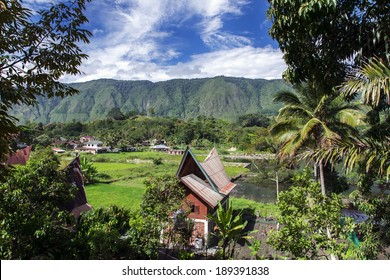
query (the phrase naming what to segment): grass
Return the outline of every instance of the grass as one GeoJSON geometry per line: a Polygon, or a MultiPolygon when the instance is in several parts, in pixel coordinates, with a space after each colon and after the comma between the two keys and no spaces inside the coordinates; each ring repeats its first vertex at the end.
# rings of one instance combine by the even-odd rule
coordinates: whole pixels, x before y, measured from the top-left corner
{"type": "MultiPolygon", "coordinates": [[[[93,161],[97,170],[100,175],[97,179],[97,183],[86,186],[86,191],[89,203],[95,207],[107,207],[114,204],[132,210],[138,209],[142,200],[142,197],[145,190],[144,180],[151,176],[158,176],[168,174],[175,175],[183,155],[170,155],[166,153],[145,151],[146,152],[111,153],[92,155],[81,155],[81,157],[86,157],[93,161]],[[157,165],[153,164],[154,158],[162,158],[162,165],[157,165]]],[[[249,200],[241,198],[232,198],[233,204],[235,208],[254,208],[262,213],[269,212],[269,206],[263,206],[259,203],[249,200]]],[[[245,168],[228,164],[224,167],[229,177],[235,177],[247,171],[245,168]]],[[[194,152],[198,160],[203,161],[206,157],[209,151],[202,151],[198,150],[194,152]]],[[[70,161],[68,157],[63,157],[62,162],[70,161]]]]}
{"type": "Polygon", "coordinates": [[[96,208],[101,207],[107,207],[111,205],[115,205],[126,208],[131,210],[135,210],[139,208],[145,188],[142,182],[143,180],[137,179],[139,180],[134,180],[131,186],[128,181],[120,181],[113,183],[109,184],[105,183],[98,183],[86,186],[86,192],[88,200],[91,205],[96,208]]]}
{"type": "Polygon", "coordinates": [[[271,214],[274,218],[275,217],[277,208],[275,204],[267,203],[262,203],[247,199],[243,198],[230,197],[230,201],[232,201],[233,208],[236,209],[252,209],[256,212],[257,212],[263,217],[269,217],[271,214]]]}

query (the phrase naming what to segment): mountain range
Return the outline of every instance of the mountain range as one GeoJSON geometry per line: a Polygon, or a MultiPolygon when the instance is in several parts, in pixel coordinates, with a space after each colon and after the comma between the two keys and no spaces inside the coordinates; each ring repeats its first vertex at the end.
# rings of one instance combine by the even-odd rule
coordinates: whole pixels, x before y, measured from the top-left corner
{"type": "Polygon", "coordinates": [[[223,119],[230,121],[235,120],[238,116],[251,113],[259,113],[274,116],[281,105],[273,102],[274,95],[281,90],[292,89],[282,80],[249,79],[219,76],[212,78],[188,79],[181,79],[158,82],[142,81],[129,81],[106,79],[95,80],[82,83],[74,83],[69,85],[79,90],[79,94],[62,98],[55,97],[50,99],[41,96],[37,98],[38,103],[34,106],[19,105],[14,107],[11,112],[22,123],[29,121],[46,123],[78,121],[86,122],[105,118],[111,109],[117,107],[124,113],[135,111],[141,113],[152,113],[156,116],[165,116],[185,119],[192,118],[202,115],[223,119]]]}

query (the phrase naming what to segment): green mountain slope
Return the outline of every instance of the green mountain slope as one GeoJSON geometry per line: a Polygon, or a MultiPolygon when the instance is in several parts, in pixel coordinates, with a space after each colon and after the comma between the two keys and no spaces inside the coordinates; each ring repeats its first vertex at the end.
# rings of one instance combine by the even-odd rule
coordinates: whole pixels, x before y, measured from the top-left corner
{"type": "Polygon", "coordinates": [[[79,90],[80,94],[63,98],[55,98],[49,99],[39,96],[37,105],[33,107],[19,106],[14,107],[12,112],[22,123],[28,120],[42,123],[57,122],[67,122],[75,120],[83,122],[105,118],[110,109],[118,107],[125,113],[130,111],[147,112],[153,111],[156,116],[168,116],[186,119],[204,115],[229,120],[235,120],[238,116],[249,113],[276,114],[281,105],[273,104],[273,96],[280,90],[290,88],[281,80],[271,80],[236,78],[220,76],[221,77],[186,80],[182,79],[153,83],[149,81],[123,81],[104,79],[70,85],[79,90]]]}

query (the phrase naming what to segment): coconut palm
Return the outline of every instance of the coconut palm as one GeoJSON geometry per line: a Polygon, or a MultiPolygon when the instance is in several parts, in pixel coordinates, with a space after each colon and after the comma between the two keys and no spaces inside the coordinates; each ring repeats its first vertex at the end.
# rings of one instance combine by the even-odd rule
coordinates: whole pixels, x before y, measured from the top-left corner
{"type": "Polygon", "coordinates": [[[346,81],[341,88],[341,92],[348,96],[355,96],[360,93],[363,99],[364,103],[372,106],[373,107],[377,107],[380,105],[380,101],[385,101],[389,107],[390,105],[390,69],[388,64],[379,59],[375,57],[363,63],[363,65],[350,75],[346,81]]]}
{"type": "MultiPolygon", "coordinates": [[[[296,87],[296,92],[286,91],[279,92],[274,100],[285,104],[279,111],[276,124],[271,127],[271,133],[282,144],[278,155],[281,159],[294,158],[298,155],[306,151],[314,151],[323,147],[330,147],[336,143],[341,141],[345,141],[357,133],[354,127],[362,121],[362,115],[357,105],[346,103],[341,96],[329,95],[320,94],[312,84],[303,84],[296,87]]],[[[318,164],[322,192],[325,196],[324,162],[319,159],[318,164]]],[[[317,168],[314,169],[316,174],[317,168]]]]}
{"type": "Polygon", "coordinates": [[[322,158],[327,161],[336,161],[344,157],[344,164],[347,169],[352,169],[358,163],[366,167],[366,172],[375,169],[380,176],[386,174],[389,179],[390,172],[390,151],[389,147],[390,139],[390,69],[388,63],[376,58],[367,61],[347,78],[346,82],[342,86],[340,91],[348,98],[354,97],[360,94],[365,104],[369,105],[373,109],[368,113],[375,118],[370,123],[371,127],[359,141],[346,141],[341,142],[329,149],[322,149],[309,155],[312,157],[322,158]]]}

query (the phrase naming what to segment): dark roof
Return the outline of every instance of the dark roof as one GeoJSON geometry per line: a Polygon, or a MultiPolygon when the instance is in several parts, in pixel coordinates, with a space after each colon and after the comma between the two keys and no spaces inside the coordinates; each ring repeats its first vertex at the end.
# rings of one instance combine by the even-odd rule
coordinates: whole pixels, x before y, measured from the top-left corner
{"type": "Polygon", "coordinates": [[[7,158],[6,164],[11,165],[15,165],[20,164],[25,165],[27,162],[30,156],[32,146],[27,146],[26,148],[18,150],[7,158]]]}
{"type": "Polygon", "coordinates": [[[77,157],[64,169],[67,175],[67,179],[70,184],[75,184],[78,188],[75,198],[73,200],[66,203],[65,207],[68,211],[73,213],[77,218],[81,212],[90,211],[91,207],[88,203],[84,187],[83,177],[82,176],[79,157],[77,157]]]}

